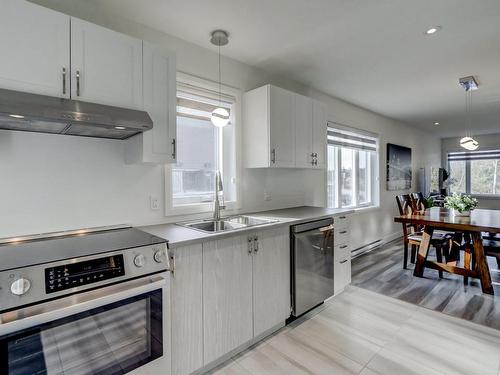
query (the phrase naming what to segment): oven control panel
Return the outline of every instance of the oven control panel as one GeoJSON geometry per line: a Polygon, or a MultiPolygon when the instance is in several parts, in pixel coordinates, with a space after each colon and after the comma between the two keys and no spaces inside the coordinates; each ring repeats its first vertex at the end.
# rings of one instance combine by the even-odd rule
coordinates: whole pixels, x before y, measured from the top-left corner
{"type": "Polygon", "coordinates": [[[75,263],[70,263],[45,269],[45,286],[47,294],[61,291],[106,280],[125,275],[124,261],[123,254],[109,256],[75,263]]]}
{"type": "Polygon", "coordinates": [[[0,313],[31,304],[38,303],[50,299],[60,298],[88,290],[153,274],[170,270],[167,242],[130,248],[52,262],[8,270],[0,271],[0,313]]]}

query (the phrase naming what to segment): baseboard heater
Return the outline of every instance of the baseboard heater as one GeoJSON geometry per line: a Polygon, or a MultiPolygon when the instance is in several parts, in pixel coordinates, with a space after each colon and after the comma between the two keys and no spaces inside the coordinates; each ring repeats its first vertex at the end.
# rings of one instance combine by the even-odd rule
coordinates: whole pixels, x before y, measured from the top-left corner
{"type": "Polygon", "coordinates": [[[353,259],[363,254],[367,253],[376,249],[385,244],[386,242],[381,239],[375,241],[351,251],[351,256],[353,259]]]}

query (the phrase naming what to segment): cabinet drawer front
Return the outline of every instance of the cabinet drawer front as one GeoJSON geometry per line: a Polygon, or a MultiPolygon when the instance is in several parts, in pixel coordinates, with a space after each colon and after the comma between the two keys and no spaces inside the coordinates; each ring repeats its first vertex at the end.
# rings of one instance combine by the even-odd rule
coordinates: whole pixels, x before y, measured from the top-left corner
{"type": "Polygon", "coordinates": [[[335,229],[342,229],[350,226],[350,216],[346,215],[340,215],[342,216],[338,216],[334,217],[334,225],[335,229]]]}
{"type": "Polygon", "coordinates": [[[334,244],[337,245],[346,244],[349,242],[350,236],[349,228],[345,227],[343,228],[334,228],[334,244]]]}
{"type": "Polygon", "coordinates": [[[350,263],[351,254],[350,253],[351,250],[349,245],[347,244],[343,244],[335,246],[334,247],[334,256],[335,262],[342,262],[347,259],[350,263]]]}
{"type": "Polygon", "coordinates": [[[348,261],[335,262],[334,269],[334,290],[336,294],[344,290],[344,289],[351,281],[351,264],[350,260],[346,260],[348,261]]]}

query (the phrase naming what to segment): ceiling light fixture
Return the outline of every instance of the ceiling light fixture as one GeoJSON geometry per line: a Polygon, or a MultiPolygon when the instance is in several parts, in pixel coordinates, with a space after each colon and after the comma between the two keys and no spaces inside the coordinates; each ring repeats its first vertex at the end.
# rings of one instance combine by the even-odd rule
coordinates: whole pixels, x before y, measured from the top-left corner
{"type": "Polygon", "coordinates": [[[472,151],[476,150],[479,146],[479,143],[473,139],[470,133],[471,125],[471,118],[472,96],[472,91],[478,90],[479,86],[477,82],[473,76],[467,76],[459,79],[459,83],[465,90],[466,95],[465,116],[465,121],[466,129],[469,129],[469,134],[466,133],[465,136],[460,139],[460,146],[467,150],[472,151]]]}
{"type": "Polygon", "coordinates": [[[22,115],[13,114],[8,115],[13,118],[20,119],[22,119],[26,117],[22,115]]]}
{"type": "Polygon", "coordinates": [[[437,26],[430,28],[427,30],[426,30],[424,34],[428,35],[432,35],[441,30],[441,26],[437,26]]]}
{"type": "Polygon", "coordinates": [[[125,130],[126,128],[122,126],[115,126],[115,129],[120,130],[125,130]]]}
{"type": "Polygon", "coordinates": [[[435,127],[436,126],[440,125],[440,123],[438,122],[434,122],[435,127]]]}
{"type": "Polygon", "coordinates": [[[219,107],[213,110],[211,116],[211,121],[214,126],[218,127],[222,127],[226,126],[230,122],[229,113],[227,109],[222,107],[221,95],[221,60],[220,47],[228,44],[229,40],[228,38],[229,36],[227,32],[223,30],[216,30],[212,32],[210,42],[218,47],[218,61],[219,95],[219,107]]]}

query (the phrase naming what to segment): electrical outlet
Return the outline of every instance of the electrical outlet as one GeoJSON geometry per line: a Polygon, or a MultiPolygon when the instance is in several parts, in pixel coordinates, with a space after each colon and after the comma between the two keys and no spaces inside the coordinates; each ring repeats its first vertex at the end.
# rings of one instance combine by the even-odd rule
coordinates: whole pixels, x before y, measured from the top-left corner
{"type": "Polygon", "coordinates": [[[159,210],[160,206],[160,204],[158,198],[155,196],[150,196],[150,206],[151,210],[159,210]]]}
{"type": "Polygon", "coordinates": [[[270,192],[265,191],[264,194],[264,201],[270,201],[272,200],[272,196],[270,192]]]}

